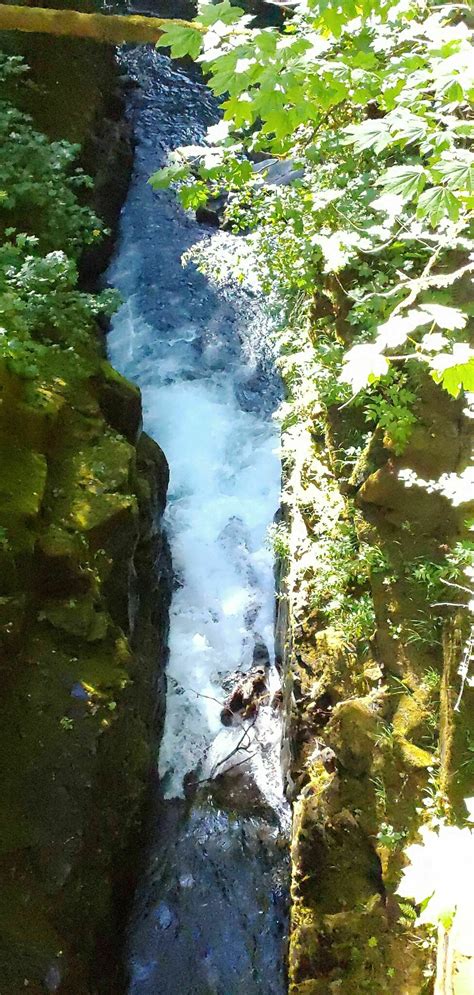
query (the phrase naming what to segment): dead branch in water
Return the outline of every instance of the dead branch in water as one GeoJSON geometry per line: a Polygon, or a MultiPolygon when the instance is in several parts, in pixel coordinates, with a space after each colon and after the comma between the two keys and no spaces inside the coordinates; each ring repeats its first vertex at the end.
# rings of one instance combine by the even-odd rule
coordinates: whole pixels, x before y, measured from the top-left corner
{"type": "MultiPolygon", "coordinates": [[[[241,737],[236,745],[229,754],[216,764],[213,772],[207,777],[191,782],[192,787],[214,780],[217,770],[225,764],[242,749],[248,751],[251,745],[250,740],[249,733],[256,723],[258,715],[256,714],[248,727],[246,727],[241,737]],[[249,741],[247,745],[241,746],[247,737],[249,741]]],[[[229,770],[236,768],[251,759],[256,753],[246,757],[242,760],[232,765],[229,770]]]]}

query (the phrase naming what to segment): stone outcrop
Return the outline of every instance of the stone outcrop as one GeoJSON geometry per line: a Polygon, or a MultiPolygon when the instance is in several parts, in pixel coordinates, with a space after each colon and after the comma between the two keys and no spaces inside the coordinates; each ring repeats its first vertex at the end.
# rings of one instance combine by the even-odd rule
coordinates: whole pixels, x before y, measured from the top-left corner
{"type": "MultiPolygon", "coordinates": [[[[159,447],[142,432],[140,392],[112,369],[104,358],[102,332],[94,326],[78,351],[50,348],[40,355],[36,378],[26,378],[6,365],[0,365],[0,667],[2,678],[0,733],[2,824],[0,831],[0,990],[3,995],[52,992],[90,994],[122,991],[123,928],[133,894],[141,843],[141,830],[163,717],[165,643],[170,582],[167,548],[160,527],[168,479],[167,462],[159,447]]],[[[119,110],[120,98],[114,61],[97,48],[84,54],[82,90],[73,89],[79,66],[77,48],[49,41],[46,60],[43,45],[33,38],[27,56],[40,73],[43,90],[29,89],[35,120],[51,134],[84,141],[86,165],[94,164],[96,202],[113,228],[127,181],[131,149],[119,110]],[[86,108],[83,122],[77,117],[77,107],[86,108]]],[[[90,286],[107,257],[104,251],[83,261],[84,277],[90,286]]]]}
{"type": "MultiPolygon", "coordinates": [[[[449,611],[432,603],[452,599],[431,593],[417,580],[416,567],[419,562],[437,564],[462,533],[468,506],[454,509],[441,495],[402,485],[397,470],[409,467],[426,480],[462,470],[470,458],[473,424],[462,415],[462,402],[452,400],[430,381],[419,385],[416,427],[402,457],[395,454],[389,438],[372,438],[355,466],[345,466],[341,454],[356,430],[357,412],[327,408],[314,395],[314,380],[305,379],[305,365],[300,361],[297,381],[291,357],[284,360],[293,372],[288,395],[300,411],[284,435],[284,486],[283,517],[288,529],[289,556],[281,565],[278,635],[283,666],[286,733],[285,762],[288,790],[294,806],[292,853],[292,913],[289,962],[291,995],[321,995],[390,992],[394,995],[420,995],[433,962],[422,933],[414,931],[415,908],[397,899],[396,890],[404,860],[403,848],[415,839],[423,814],[422,797],[453,805],[472,792],[472,769],[463,764],[472,720],[465,704],[454,727],[452,720],[457,667],[465,629],[461,612],[459,623],[448,622],[449,611]],[[346,590],[331,580],[346,572],[346,590]]],[[[311,355],[311,343],[300,342],[298,358],[311,355]]]]}

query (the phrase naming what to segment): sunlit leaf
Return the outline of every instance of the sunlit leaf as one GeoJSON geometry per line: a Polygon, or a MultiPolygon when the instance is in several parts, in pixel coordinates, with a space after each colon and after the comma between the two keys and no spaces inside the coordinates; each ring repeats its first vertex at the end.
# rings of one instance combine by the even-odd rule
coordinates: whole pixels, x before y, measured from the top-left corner
{"type": "Polygon", "coordinates": [[[191,27],[187,27],[177,24],[170,23],[164,30],[163,34],[156,44],[156,48],[170,48],[172,57],[177,58],[182,58],[186,56],[196,59],[201,50],[203,35],[199,30],[191,27]]]}
{"type": "Polygon", "coordinates": [[[378,185],[383,186],[384,192],[399,195],[406,201],[410,200],[417,196],[423,189],[426,182],[426,171],[422,165],[412,165],[408,166],[394,166],[389,168],[382,176],[378,182],[378,185]]]}
{"type": "Polygon", "coordinates": [[[243,9],[237,6],[233,6],[228,0],[224,0],[215,4],[207,4],[200,6],[197,19],[201,25],[210,26],[220,21],[226,24],[232,24],[239,20],[244,13],[243,9]]]}
{"type": "Polygon", "coordinates": [[[355,346],[347,352],[344,358],[344,365],[339,378],[341,383],[350,383],[354,394],[359,392],[370,383],[385,375],[389,368],[389,362],[386,357],[382,355],[379,348],[375,345],[364,344],[355,346]]]}
{"type": "Polygon", "coordinates": [[[156,190],[161,190],[169,188],[171,184],[186,176],[189,172],[189,168],[185,166],[166,166],[152,174],[149,179],[148,182],[151,187],[156,190]]]}
{"type": "Polygon", "coordinates": [[[458,200],[450,190],[440,186],[436,186],[424,191],[419,198],[417,208],[417,214],[419,218],[427,217],[434,228],[445,218],[455,221],[459,218],[460,204],[458,200]]]}
{"type": "Polygon", "coordinates": [[[391,143],[391,137],[389,128],[386,122],[383,120],[369,120],[357,125],[351,125],[346,128],[347,138],[347,143],[355,146],[357,150],[362,151],[366,149],[372,149],[377,153],[381,151],[391,143]]]}
{"type": "Polygon", "coordinates": [[[464,159],[452,157],[447,157],[442,159],[436,163],[435,169],[442,177],[447,187],[453,190],[466,190],[470,193],[474,193],[474,156],[464,159]]]}
{"type": "Polygon", "coordinates": [[[391,318],[385,323],[378,328],[377,342],[380,348],[392,348],[403,344],[410,333],[416,329],[426,324],[430,321],[429,315],[420,310],[415,309],[403,314],[400,313],[391,318]]]}
{"type": "Polygon", "coordinates": [[[423,303],[420,308],[431,316],[439,327],[449,330],[461,329],[465,327],[467,320],[467,315],[459,309],[434,303],[423,303]]]}
{"type": "Polygon", "coordinates": [[[468,392],[474,392],[474,351],[465,343],[453,345],[452,353],[440,353],[431,360],[432,371],[431,375],[436,382],[441,384],[452,396],[457,397],[462,389],[468,392]]]}

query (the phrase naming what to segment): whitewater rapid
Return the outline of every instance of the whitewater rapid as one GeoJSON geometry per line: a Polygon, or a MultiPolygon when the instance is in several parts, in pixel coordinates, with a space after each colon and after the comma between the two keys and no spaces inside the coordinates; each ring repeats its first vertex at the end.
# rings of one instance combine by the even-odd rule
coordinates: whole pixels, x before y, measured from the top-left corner
{"type": "Polygon", "coordinates": [[[280,843],[289,821],[279,768],[281,722],[270,700],[280,681],[273,661],[274,573],[267,532],[280,501],[279,432],[272,416],[278,401],[278,383],[272,373],[264,314],[257,295],[249,288],[214,284],[191,263],[183,267],[182,255],[201,242],[218,259],[237,251],[234,236],[206,229],[178,206],[173,192],[154,193],[146,181],[174,146],[199,143],[208,125],[216,120],[216,109],[204,85],[157,53],[131,49],[123,55],[127,71],[139,83],[131,102],[136,140],[134,175],[122,219],[119,247],[109,273],[109,282],[120,290],[124,303],[112,321],[108,350],[113,365],[142,388],[145,430],[162,446],[170,466],[170,485],[165,524],[171,548],[175,581],[171,608],[165,728],[159,758],[162,799],[157,814],[156,839],[152,843],[148,876],[140,888],[130,943],[131,992],[137,995],[233,994],[242,991],[266,994],[284,992],[285,862],[280,843]],[[267,669],[269,693],[256,721],[224,726],[219,715],[234,672],[244,672],[263,659],[267,669]],[[185,785],[208,785],[228,768],[237,771],[249,800],[237,816],[200,791],[190,812],[185,785]],[[204,909],[210,907],[215,921],[202,928],[196,905],[198,894],[204,909]],[[249,732],[235,753],[246,727],[249,732]],[[239,885],[230,893],[238,873],[239,885]]]}

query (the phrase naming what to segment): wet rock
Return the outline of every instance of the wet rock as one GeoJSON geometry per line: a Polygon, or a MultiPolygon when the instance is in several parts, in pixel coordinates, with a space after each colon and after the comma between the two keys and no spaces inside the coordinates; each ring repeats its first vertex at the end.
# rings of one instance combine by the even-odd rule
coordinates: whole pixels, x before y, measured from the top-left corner
{"type": "Polygon", "coordinates": [[[221,715],[221,720],[224,725],[230,725],[237,714],[246,719],[253,717],[257,712],[260,704],[268,698],[268,693],[265,667],[260,666],[241,676],[241,678],[225,700],[221,715]]]}
{"type": "Polygon", "coordinates": [[[273,842],[274,838],[276,819],[275,812],[253,778],[250,771],[245,770],[245,766],[239,766],[215,777],[209,785],[209,792],[215,803],[220,808],[228,812],[243,814],[247,816],[251,813],[265,819],[266,823],[259,833],[259,838],[263,842],[265,837],[273,842]]]}
{"type": "Polygon", "coordinates": [[[289,185],[304,175],[304,169],[297,167],[291,159],[283,161],[278,159],[268,158],[254,164],[253,169],[254,173],[261,175],[261,180],[257,181],[257,186],[285,186],[289,185]]]}
{"type": "Polygon", "coordinates": [[[161,929],[168,929],[172,925],[175,918],[173,913],[169,907],[165,902],[160,902],[154,911],[153,915],[161,929]]]}
{"type": "Polygon", "coordinates": [[[270,665],[270,658],[267,645],[263,641],[259,640],[254,645],[252,666],[259,668],[268,668],[270,665]]]}
{"type": "Polygon", "coordinates": [[[276,710],[281,708],[283,704],[283,691],[280,687],[273,695],[271,701],[271,707],[276,710]]]}
{"type": "Polygon", "coordinates": [[[224,213],[228,198],[223,194],[217,197],[210,197],[206,204],[198,208],[196,212],[196,220],[201,223],[211,225],[214,227],[218,227],[222,225],[224,217],[224,213]]]}

